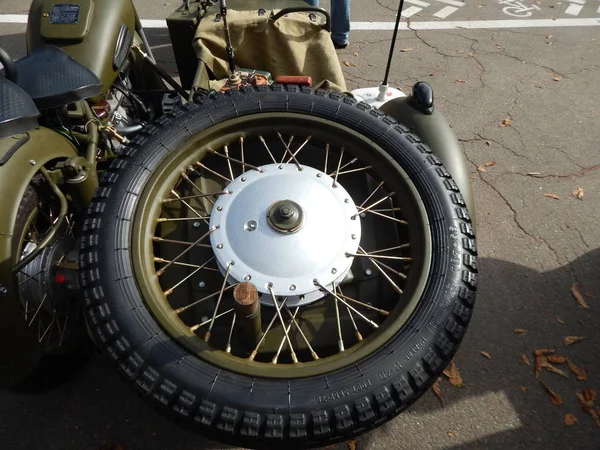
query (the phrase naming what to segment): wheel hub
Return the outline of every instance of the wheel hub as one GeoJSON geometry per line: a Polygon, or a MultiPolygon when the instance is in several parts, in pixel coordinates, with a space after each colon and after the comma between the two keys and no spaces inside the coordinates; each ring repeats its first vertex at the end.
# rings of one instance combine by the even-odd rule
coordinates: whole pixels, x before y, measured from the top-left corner
{"type": "Polygon", "coordinates": [[[220,196],[213,207],[210,223],[211,228],[216,228],[211,235],[211,244],[220,268],[225,274],[229,270],[230,282],[252,281],[263,295],[261,302],[271,304],[270,287],[276,296],[286,296],[288,306],[298,306],[315,301],[325,295],[315,283],[325,286],[337,285],[347,276],[353,261],[346,253],[356,253],[360,240],[361,228],[357,208],[347,191],[330,176],[306,165],[301,171],[295,164],[270,164],[243,174],[225,188],[230,194],[220,196]]]}

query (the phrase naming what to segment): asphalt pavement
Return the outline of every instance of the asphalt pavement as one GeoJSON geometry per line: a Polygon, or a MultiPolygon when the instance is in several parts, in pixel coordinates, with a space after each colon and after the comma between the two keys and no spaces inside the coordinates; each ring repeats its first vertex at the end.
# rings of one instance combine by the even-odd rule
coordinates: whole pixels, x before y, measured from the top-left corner
{"type": "MultiPolygon", "coordinates": [[[[444,113],[459,137],[470,164],[477,208],[480,282],[476,310],[469,331],[455,361],[466,385],[460,388],[441,381],[444,408],[431,391],[404,414],[357,440],[356,449],[600,449],[600,428],[580,405],[575,393],[587,388],[600,391],[600,87],[600,0],[540,1],[528,0],[459,2],[454,0],[406,0],[406,15],[410,26],[400,32],[389,84],[407,91],[416,81],[427,81],[434,87],[438,109],[444,113]],[[569,377],[544,371],[540,378],[564,400],[558,407],[521,357],[523,352],[533,361],[532,350],[548,348],[566,357],[587,371],[587,380],[578,380],[565,364],[559,365],[569,377]],[[578,282],[590,309],[581,309],[569,289],[578,282]],[[567,336],[580,336],[586,339],[565,348],[562,340],[567,336]],[[579,422],[571,426],[564,425],[564,416],[572,412],[579,422]]],[[[95,356],[75,377],[53,391],[37,395],[0,392],[0,449],[109,449],[217,449],[224,448],[161,418],[130,391],[102,358],[95,356]]],[[[395,0],[353,0],[351,45],[338,53],[350,88],[380,84],[392,33],[385,27],[395,19],[395,0]]],[[[21,0],[0,0],[0,45],[19,58],[25,51],[24,25],[2,23],[2,14],[26,14],[29,5],[21,0]]],[[[166,29],[153,28],[147,33],[161,63],[174,71],[174,61],[166,29]]],[[[136,1],[142,19],[164,19],[180,2],[159,0],[136,1]]]]}

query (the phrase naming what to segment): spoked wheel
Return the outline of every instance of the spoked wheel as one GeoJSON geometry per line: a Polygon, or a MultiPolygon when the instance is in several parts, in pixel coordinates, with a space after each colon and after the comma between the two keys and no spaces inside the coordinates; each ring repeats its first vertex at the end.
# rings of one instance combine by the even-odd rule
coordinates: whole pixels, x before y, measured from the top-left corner
{"type": "MultiPolygon", "coordinates": [[[[42,390],[53,387],[67,377],[81,359],[86,337],[80,302],[78,264],[79,243],[74,236],[79,227],[73,214],[68,214],[58,228],[53,240],[15,274],[24,319],[44,354],[44,358],[35,372],[18,388],[26,390],[42,390]]],[[[43,180],[36,178],[25,192],[18,211],[15,228],[20,233],[13,237],[12,245],[15,265],[29,257],[43,242],[51,229],[57,225],[59,214],[59,203],[43,180]]]]}
{"type": "Polygon", "coordinates": [[[109,171],[92,207],[83,249],[83,280],[91,306],[88,311],[96,335],[125,375],[153,400],[221,440],[255,448],[280,439],[293,446],[308,446],[338,440],[361,432],[394,416],[418,398],[441,372],[456,350],[470,317],[475,285],[475,243],[463,201],[448,173],[417,139],[387,117],[365,110],[346,97],[301,91],[289,92],[277,89],[215,97],[168,117],[139,137],[109,171]]]}

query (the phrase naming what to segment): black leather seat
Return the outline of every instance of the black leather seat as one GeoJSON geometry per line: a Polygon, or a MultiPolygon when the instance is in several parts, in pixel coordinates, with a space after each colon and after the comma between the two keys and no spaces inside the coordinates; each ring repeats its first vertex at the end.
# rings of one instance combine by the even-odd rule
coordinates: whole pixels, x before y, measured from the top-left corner
{"type": "Polygon", "coordinates": [[[103,94],[103,85],[99,78],[91,71],[76,61],[61,49],[55,46],[47,45],[36,49],[32,54],[17,61],[18,75],[18,83],[32,98],[39,109],[51,109],[61,107],[77,101],[103,94]]]}
{"type": "MultiPolygon", "coordinates": [[[[38,126],[37,119],[39,116],[39,111],[29,95],[21,88],[0,74],[0,138],[8,137],[14,134],[19,134],[30,130],[38,126]]],[[[3,161],[0,161],[1,166],[3,161]]]]}

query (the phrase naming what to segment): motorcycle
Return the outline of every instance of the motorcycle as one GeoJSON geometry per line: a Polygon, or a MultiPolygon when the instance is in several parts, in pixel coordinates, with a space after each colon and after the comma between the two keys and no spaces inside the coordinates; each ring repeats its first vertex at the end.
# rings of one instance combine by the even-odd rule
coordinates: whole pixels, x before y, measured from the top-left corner
{"type": "MultiPolygon", "coordinates": [[[[475,231],[469,212],[474,212],[467,167],[456,137],[434,103],[433,90],[427,83],[417,83],[409,96],[387,85],[403,0],[400,4],[386,72],[382,86],[347,92],[330,35],[328,12],[299,1],[186,1],[167,20],[182,85],[189,102],[164,114],[136,134],[107,165],[79,229],[78,267],[86,320],[92,338],[133,388],[160,411],[217,440],[246,447],[313,447],[335,443],[375,428],[408,408],[433,384],[458,349],[470,319],[475,298],[477,276],[475,231]]],[[[3,258],[2,283],[9,300],[0,307],[11,307],[20,342],[27,343],[27,323],[15,319],[22,310],[13,258],[3,258]]],[[[39,168],[42,178],[52,180],[47,170],[39,168]]],[[[17,210],[22,194],[10,206],[17,210]]],[[[28,167],[31,181],[37,171],[28,167]]],[[[70,0],[83,8],[84,0],[70,0]]]]}

